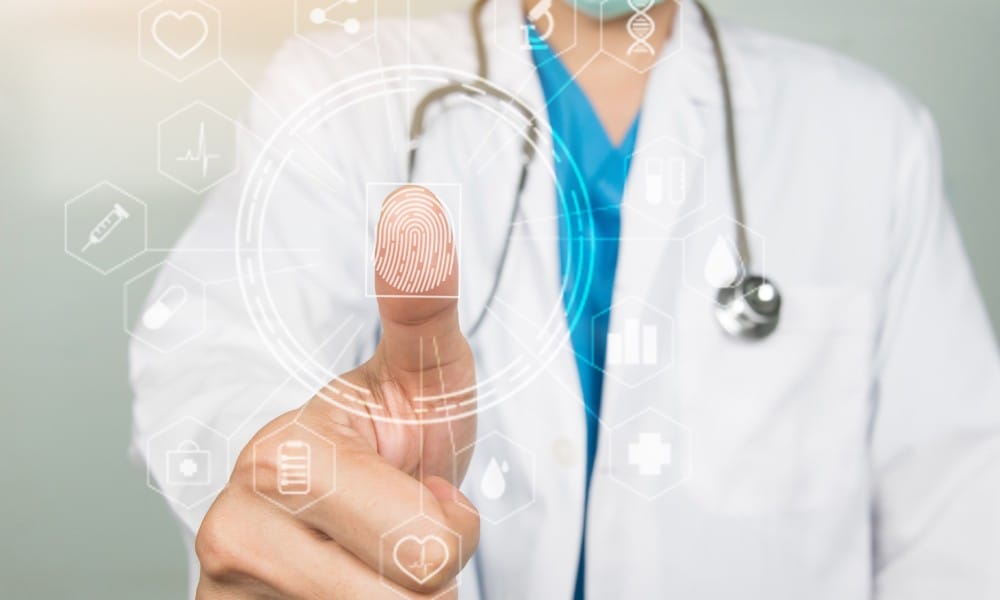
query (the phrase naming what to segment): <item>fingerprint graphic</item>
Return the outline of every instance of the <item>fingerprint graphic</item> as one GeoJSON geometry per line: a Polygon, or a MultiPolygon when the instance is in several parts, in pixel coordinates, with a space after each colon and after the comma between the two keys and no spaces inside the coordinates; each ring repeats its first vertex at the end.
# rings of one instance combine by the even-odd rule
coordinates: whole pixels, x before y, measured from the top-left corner
{"type": "Polygon", "coordinates": [[[442,205],[430,191],[420,187],[408,186],[395,191],[384,201],[377,229],[375,255],[375,272],[390,286],[406,294],[420,294],[436,288],[452,273],[455,261],[453,234],[442,205]]]}

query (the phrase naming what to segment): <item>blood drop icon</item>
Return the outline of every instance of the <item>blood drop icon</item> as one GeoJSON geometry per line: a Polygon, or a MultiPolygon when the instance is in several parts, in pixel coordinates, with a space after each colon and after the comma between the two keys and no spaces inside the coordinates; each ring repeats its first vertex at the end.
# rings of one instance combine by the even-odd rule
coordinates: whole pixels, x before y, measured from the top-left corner
{"type": "Polygon", "coordinates": [[[492,500],[496,500],[502,497],[506,491],[507,485],[506,479],[504,474],[509,472],[510,468],[506,460],[501,463],[494,457],[490,459],[489,463],[485,470],[480,483],[480,490],[487,499],[492,500]]]}

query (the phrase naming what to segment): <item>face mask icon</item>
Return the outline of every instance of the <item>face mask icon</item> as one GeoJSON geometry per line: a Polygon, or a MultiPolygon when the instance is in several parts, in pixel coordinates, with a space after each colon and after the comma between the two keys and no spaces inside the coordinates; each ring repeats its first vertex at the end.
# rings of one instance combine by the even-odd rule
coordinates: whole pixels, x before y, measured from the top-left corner
{"type": "Polygon", "coordinates": [[[167,468],[166,481],[168,485],[177,486],[202,486],[211,484],[211,457],[210,452],[200,449],[196,442],[188,440],[179,444],[176,450],[167,452],[167,468]]]}

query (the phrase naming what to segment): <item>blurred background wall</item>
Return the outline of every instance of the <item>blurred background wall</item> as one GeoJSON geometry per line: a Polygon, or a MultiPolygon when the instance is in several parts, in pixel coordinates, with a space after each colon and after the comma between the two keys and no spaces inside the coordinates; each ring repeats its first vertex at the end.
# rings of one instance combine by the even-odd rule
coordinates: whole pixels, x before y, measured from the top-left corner
{"type": "MultiPolygon", "coordinates": [[[[199,197],[159,174],[156,168],[156,123],[197,98],[236,116],[243,111],[249,92],[239,78],[254,82],[274,48],[292,32],[294,0],[211,0],[221,13],[225,62],[179,84],[137,60],[137,14],[149,3],[142,0],[7,0],[0,9],[0,291],[0,441],[0,596],[7,598],[181,599],[185,592],[185,565],[179,536],[162,499],[145,487],[143,472],[126,462],[130,396],[126,376],[126,337],[122,327],[122,282],[162,260],[163,253],[146,255],[122,271],[103,277],[63,253],[63,208],[66,201],[105,178],[130,191],[149,205],[149,246],[168,249],[199,205],[199,197]]],[[[1000,4],[992,0],[879,0],[711,0],[717,11],[763,28],[833,47],[882,69],[925,101],[936,114],[943,135],[948,188],[995,325],[1000,322],[1000,254],[996,140],[1000,139],[1000,73],[994,63],[1000,52],[1000,4]]],[[[466,5],[466,0],[412,0],[415,15],[466,5]]],[[[380,14],[401,13],[405,0],[379,0],[380,14]]]]}

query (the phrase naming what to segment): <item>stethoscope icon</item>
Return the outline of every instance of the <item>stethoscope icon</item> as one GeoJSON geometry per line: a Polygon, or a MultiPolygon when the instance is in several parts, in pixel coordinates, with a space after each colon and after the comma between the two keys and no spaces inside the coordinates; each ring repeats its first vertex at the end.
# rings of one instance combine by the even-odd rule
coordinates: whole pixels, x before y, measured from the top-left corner
{"type": "MultiPolygon", "coordinates": [[[[780,321],[782,298],[778,287],[764,276],[752,273],[753,262],[747,233],[742,224],[746,222],[744,197],[739,162],[732,88],[724,52],[714,17],[700,1],[695,3],[702,15],[713,48],[724,98],[725,132],[735,226],[736,256],[742,268],[732,281],[720,282],[716,295],[715,310],[716,320],[726,333],[737,338],[756,340],[767,338],[776,330],[780,321]]],[[[539,135],[537,118],[524,103],[488,83],[488,59],[480,18],[488,0],[477,0],[472,9],[472,21],[478,67],[479,82],[453,82],[432,90],[417,103],[411,123],[408,168],[408,182],[413,180],[428,109],[452,95],[489,96],[519,111],[529,123],[521,150],[521,169],[506,238],[492,288],[483,307],[469,332],[470,338],[478,331],[491,307],[506,265],[515,222],[520,209],[529,167],[535,156],[535,141],[539,135]]],[[[540,2],[536,7],[542,15],[551,2],[540,2]]]]}
{"type": "Polygon", "coordinates": [[[532,47],[532,33],[541,42],[547,41],[554,31],[555,21],[551,12],[553,0],[541,0],[531,8],[528,13],[528,18],[529,24],[523,25],[522,30],[525,42],[524,47],[528,48],[532,47]],[[538,25],[544,23],[543,26],[538,25]]]}

